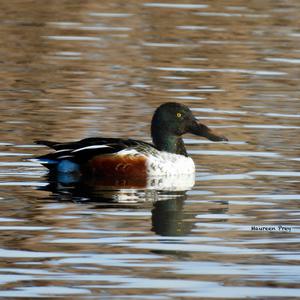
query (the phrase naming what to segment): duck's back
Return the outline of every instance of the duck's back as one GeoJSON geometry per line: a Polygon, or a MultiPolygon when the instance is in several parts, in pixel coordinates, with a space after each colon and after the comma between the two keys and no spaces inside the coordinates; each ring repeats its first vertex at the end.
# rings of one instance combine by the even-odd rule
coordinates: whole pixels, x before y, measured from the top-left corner
{"type": "Polygon", "coordinates": [[[38,157],[41,163],[53,172],[71,173],[73,172],[88,173],[93,175],[121,177],[134,176],[150,176],[171,175],[193,173],[195,168],[192,159],[188,157],[157,150],[153,145],[145,142],[131,139],[105,138],[100,137],[96,138],[89,138],[74,142],[68,143],[63,143],[48,141],[38,141],[35,143],[47,146],[57,151],[38,157]]]}

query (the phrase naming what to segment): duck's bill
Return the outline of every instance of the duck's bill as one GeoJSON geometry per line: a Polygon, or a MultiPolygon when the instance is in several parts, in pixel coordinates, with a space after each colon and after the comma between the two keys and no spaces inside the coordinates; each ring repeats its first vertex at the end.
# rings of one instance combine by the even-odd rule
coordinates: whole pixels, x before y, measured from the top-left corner
{"type": "Polygon", "coordinates": [[[200,123],[194,122],[190,128],[189,127],[189,132],[198,136],[202,136],[212,141],[228,141],[228,140],[225,136],[221,135],[219,135],[205,125],[200,123]]]}

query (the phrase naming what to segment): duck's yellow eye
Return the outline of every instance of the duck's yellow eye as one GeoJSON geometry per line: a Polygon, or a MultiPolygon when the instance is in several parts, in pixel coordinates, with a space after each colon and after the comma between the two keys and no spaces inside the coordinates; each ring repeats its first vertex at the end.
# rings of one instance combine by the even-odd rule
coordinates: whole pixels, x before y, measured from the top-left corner
{"type": "Polygon", "coordinates": [[[177,112],[176,116],[179,118],[183,115],[179,112],[177,112]]]}

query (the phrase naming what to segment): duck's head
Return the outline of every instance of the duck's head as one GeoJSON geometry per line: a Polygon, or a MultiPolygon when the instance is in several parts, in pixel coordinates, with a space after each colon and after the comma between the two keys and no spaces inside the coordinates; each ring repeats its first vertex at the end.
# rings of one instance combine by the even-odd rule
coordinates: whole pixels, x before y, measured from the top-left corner
{"type": "Polygon", "coordinates": [[[198,122],[188,107],[182,104],[174,102],[169,102],[163,104],[157,108],[153,116],[151,126],[151,133],[154,145],[160,150],[178,154],[187,155],[181,136],[187,133],[191,133],[195,135],[205,137],[212,141],[228,141],[226,137],[217,134],[205,125],[198,122]]]}

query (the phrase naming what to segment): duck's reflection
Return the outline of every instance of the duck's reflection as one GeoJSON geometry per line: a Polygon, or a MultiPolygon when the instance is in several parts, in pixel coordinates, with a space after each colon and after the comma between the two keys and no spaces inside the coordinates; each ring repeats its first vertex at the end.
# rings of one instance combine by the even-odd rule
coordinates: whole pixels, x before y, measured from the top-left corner
{"type": "Polygon", "coordinates": [[[185,221],[185,216],[183,208],[184,202],[186,198],[186,194],[184,192],[182,195],[178,195],[175,199],[170,199],[163,201],[159,201],[154,204],[152,211],[152,231],[159,235],[164,236],[181,236],[185,235],[191,231],[193,224],[189,222],[185,221]]]}
{"type": "Polygon", "coordinates": [[[87,202],[93,202],[97,208],[108,208],[121,207],[119,208],[134,207],[139,208],[152,207],[152,230],[156,233],[160,235],[178,236],[187,234],[190,230],[191,226],[184,223],[183,207],[186,196],[186,191],[190,190],[194,184],[194,175],[171,177],[159,177],[143,179],[123,178],[112,178],[108,177],[104,178],[70,178],[70,176],[60,177],[51,174],[47,176],[48,185],[42,189],[50,190],[54,198],[60,201],[87,202]]]}

